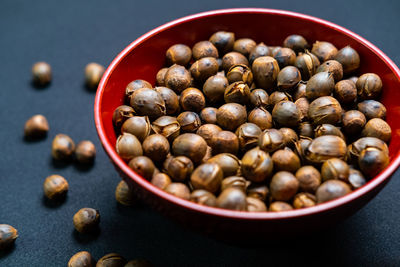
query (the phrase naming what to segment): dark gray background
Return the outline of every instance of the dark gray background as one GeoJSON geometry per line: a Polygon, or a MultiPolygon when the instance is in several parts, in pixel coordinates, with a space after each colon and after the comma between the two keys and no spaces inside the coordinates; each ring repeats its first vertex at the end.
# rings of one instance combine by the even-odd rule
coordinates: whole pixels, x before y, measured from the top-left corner
{"type": "Polygon", "coordinates": [[[129,259],[146,258],[160,266],[174,265],[211,266],[279,265],[307,263],[319,265],[386,266],[400,266],[399,192],[400,184],[399,171],[384,190],[360,212],[333,228],[318,234],[309,234],[308,238],[296,239],[279,242],[266,239],[263,246],[248,244],[241,246],[228,244],[185,230],[146,207],[127,208],[117,205],[114,199],[114,189],[120,179],[100,146],[93,122],[94,93],[86,90],[83,85],[83,69],[88,62],[95,61],[107,66],[122,49],[138,37],[157,26],[176,18],[206,10],[234,7],[265,7],[291,10],[319,17],[341,25],[361,35],[382,49],[395,63],[399,64],[400,23],[399,17],[400,1],[360,1],[356,3],[347,0],[325,1],[217,1],[213,0],[191,1],[46,1],[32,1],[0,0],[0,223],[10,224],[17,228],[20,235],[13,250],[0,254],[0,266],[65,266],[69,258],[79,250],[89,250],[96,259],[109,252],[117,252],[129,259]],[[77,142],[84,139],[91,139],[99,152],[93,169],[84,170],[74,165],[59,166],[52,163],[50,155],[51,139],[59,132],[68,134],[77,142]],[[72,217],[75,212],[85,206],[99,209],[101,214],[101,234],[91,238],[78,236],[73,232],[72,217]],[[62,205],[55,207],[45,202],[42,193],[42,184],[46,176],[57,173],[66,177],[70,184],[68,200],[62,205]],[[37,142],[24,142],[22,130],[25,120],[39,112],[48,118],[51,129],[47,139],[37,142]],[[35,90],[30,83],[30,72],[33,62],[44,60],[53,66],[53,82],[49,88],[35,90]]]}

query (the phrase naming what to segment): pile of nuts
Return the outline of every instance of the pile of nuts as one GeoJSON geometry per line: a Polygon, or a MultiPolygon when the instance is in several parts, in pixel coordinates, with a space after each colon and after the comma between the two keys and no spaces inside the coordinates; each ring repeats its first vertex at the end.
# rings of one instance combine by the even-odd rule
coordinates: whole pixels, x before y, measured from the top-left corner
{"type": "Polygon", "coordinates": [[[213,34],[208,41],[200,41],[191,48],[183,44],[172,45],[166,52],[166,67],[158,71],[156,78],[156,88],[144,80],[135,80],[126,85],[125,104],[116,108],[113,115],[113,122],[117,136],[116,150],[120,157],[127,162],[130,168],[156,186],[178,197],[204,205],[240,211],[278,211],[310,207],[343,196],[360,187],[386,167],[389,162],[388,143],[391,137],[391,128],[385,121],[386,107],[376,100],[381,96],[383,84],[379,76],[373,73],[362,74],[359,78],[355,76],[360,65],[360,56],[350,45],[339,50],[329,42],[317,41],[311,47],[305,38],[299,35],[290,35],[283,42],[283,46],[268,46],[248,38],[235,39],[235,33],[219,31],[213,34]]]}

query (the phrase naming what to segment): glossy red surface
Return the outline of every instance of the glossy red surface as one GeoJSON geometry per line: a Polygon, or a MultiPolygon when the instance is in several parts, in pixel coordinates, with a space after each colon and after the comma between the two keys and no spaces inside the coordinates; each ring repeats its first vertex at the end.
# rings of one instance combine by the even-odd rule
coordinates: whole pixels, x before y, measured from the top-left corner
{"type": "Polygon", "coordinates": [[[400,143],[400,106],[397,101],[400,97],[400,71],[386,55],[373,45],[355,33],[329,22],[302,14],[277,10],[249,8],[251,9],[231,9],[206,12],[178,19],[157,28],[144,35],[132,43],[119,54],[110,65],[103,76],[96,95],[95,110],[95,123],[102,145],[122,177],[132,185],[139,197],[158,210],[189,227],[216,235],[228,235],[233,232],[238,236],[247,236],[251,234],[271,235],[298,233],[332,224],[354,213],[376,195],[386,184],[400,163],[399,149],[400,143]],[[390,145],[391,163],[384,171],[361,188],[343,197],[311,208],[275,213],[254,213],[225,210],[198,205],[175,197],[155,187],[150,183],[133,172],[114,150],[116,138],[112,123],[112,114],[115,108],[123,103],[124,89],[129,82],[135,79],[144,79],[154,84],[157,71],[164,66],[165,51],[173,44],[182,43],[192,46],[196,41],[208,39],[211,34],[219,30],[234,31],[237,38],[246,37],[271,45],[280,45],[286,36],[295,33],[301,34],[311,43],[317,40],[323,40],[331,42],[339,48],[349,45],[357,50],[361,58],[360,73],[371,72],[377,73],[383,80],[384,89],[382,101],[387,108],[387,120],[392,128],[392,139],[390,145]]]}

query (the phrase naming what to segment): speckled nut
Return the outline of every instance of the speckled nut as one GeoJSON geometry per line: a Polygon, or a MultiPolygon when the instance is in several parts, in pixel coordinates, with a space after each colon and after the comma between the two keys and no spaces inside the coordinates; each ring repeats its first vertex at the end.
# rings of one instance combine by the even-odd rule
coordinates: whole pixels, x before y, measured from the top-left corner
{"type": "Polygon", "coordinates": [[[272,111],[272,117],[274,121],[276,124],[281,126],[282,127],[297,127],[300,121],[301,115],[297,107],[293,102],[289,101],[281,101],[275,105],[272,111]]]}
{"type": "Polygon", "coordinates": [[[190,61],[192,57],[192,50],[187,45],[181,44],[176,44],[172,46],[166,51],[166,60],[168,65],[178,64],[179,65],[186,66],[190,61]]]}
{"type": "Polygon", "coordinates": [[[271,56],[272,54],[268,46],[267,46],[262,42],[261,42],[252,50],[249,56],[249,61],[251,65],[253,65],[252,64],[256,58],[264,56],[271,56]]]}
{"type": "Polygon", "coordinates": [[[320,185],[321,183],[321,177],[320,173],[317,169],[312,166],[304,166],[297,170],[297,171],[295,175],[299,182],[299,186],[300,190],[305,192],[314,193],[320,185]]]}
{"type": "Polygon", "coordinates": [[[194,189],[203,189],[208,191],[212,193],[216,193],[219,189],[223,178],[223,174],[222,170],[218,164],[212,163],[204,163],[197,167],[193,172],[190,177],[190,181],[194,189]]]}
{"type": "Polygon", "coordinates": [[[32,75],[33,83],[37,86],[45,86],[49,84],[51,82],[52,76],[51,66],[48,63],[44,62],[38,62],[33,65],[32,70],[32,75]]]}
{"type": "Polygon", "coordinates": [[[382,81],[378,75],[373,73],[367,73],[360,76],[357,81],[356,84],[358,95],[361,99],[372,99],[377,98],[381,95],[382,89],[382,81]]]}
{"type": "Polygon", "coordinates": [[[52,155],[55,160],[70,160],[75,150],[75,144],[71,138],[67,135],[63,134],[57,134],[53,140],[52,145],[52,155]]]}
{"type": "Polygon", "coordinates": [[[60,200],[64,198],[67,194],[69,187],[67,180],[63,177],[59,175],[51,175],[46,178],[43,184],[44,195],[50,200],[60,200]]]}
{"type": "Polygon", "coordinates": [[[96,265],[96,267],[120,267],[125,266],[125,265],[127,262],[127,260],[120,255],[116,253],[112,253],[108,254],[99,259],[96,265]]]}
{"type": "Polygon", "coordinates": [[[105,68],[101,65],[97,63],[89,63],[85,68],[85,81],[87,86],[91,89],[96,89],[105,71],[105,68]]]}
{"type": "Polygon", "coordinates": [[[131,187],[129,187],[127,183],[123,180],[121,180],[118,184],[115,191],[115,198],[117,202],[125,206],[132,206],[135,202],[136,204],[136,198],[133,191],[131,187]]]}
{"type": "Polygon", "coordinates": [[[68,267],[95,267],[96,263],[94,259],[90,253],[86,251],[80,251],[72,256],[68,262],[68,267]]]}
{"type": "Polygon", "coordinates": [[[280,68],[283,68],[290,65],[294,65],[296,58],[296,54],[293,50],[289,48],[283,47],[284,48],[279,48],[272,52],[273,56],[276,60],[277,61],[280,68]]]}
{"type": "Polygon", "coordinates": [[[190,87],[190,88],[185,89],[181,94],[179,98],[179,103],[183,110],[190,111],[199,112],[205,107],[206,103],[205,97],[204,96],[202,92],[196,88],[194,88],[190,87]]]}
{"type": "Polygon", "coordinates": [[[391,138],[391,129],[387,122],[379,118],[373,118],[366,123],[364,128],[362,131],[362,136],[367,137],[375,137],[380,139],[387,143],[389,143],[389,142],[391,138]]]}
{"type": "Polygon", "coordinates": [[[313,45],[311,52],[318,57],[318,58],[321,63],[335,58],[335,57],[338,52],[337,48],[332,44],[330,42],[320,41],[316,41],[313,45]]]}
{"type": "Polygon", "coordinates": [[[120,157],[126,161],[128,161],[137,156],[139,156],[143,155],[143,151],[142,146],[140,142],[134,135],[127,133],[123,133],[117,138],[116,145],[116,151],[120,157]]]}
{"type": "Polygon", "coordinates": [[[279,201],[287,201],[291,199],[297,192],[299,187],[299,183],[295,176],[292,173],[284,171],[282,171],[275,173],[275,174],[272,178],[270,185],[270,190],[272,198],[279,201]]]}
{"type": "Polygon", "coordinates": [[[217,207],[225,209],[244,211],[247,209],[246,195],[245,194],[242,190],[232,187],[230,187],[221,192],[217,199],[217,207]]]}
{"type": "Polygon", "coordinates": [[[270,204],[269,211],[273,212],[277,212],[284,211],[293,210],[293,207],[289,204],[285,202],[280,201],[276,201],[270,204]]]}
{"type": "Polygon", "coordinates": [[[235,40],[235,35],[233,32],[219,31],[217,32],[216,32],[211,36],[209,40],[218,50],[221,55],[223,55],[231,51],[232,51],[235,40]]]}
{"type": "Polygon", "coordinates": [[[165,86],[173,90],[177,93],[179,93],[190,86],[191,82],[191,76],[189,71],[185,69],[185,67],[179,65],[173,64],[168,70],[165,74],[164,80],[165,86]]]}
{"type": "Polygon", "coordinates": [[[325,72],[332,73],[332,75],[334,79],[335,82],[342,80],[343,76],[343,68],[341,64],[338,61],[334,60],[329,60],[327,61],[326,61],[319,66],[317,70],[317,73],[321,72],[325,72]]]}
{"type": "Polygon", "coordinates": [[[81,233],[86,233],[91,232],[97,229],[98,226],[100,221],[100,215],[98,211],[94,209],[90,208],[81,208],[73,217],[73,223],[76,230],[81,233]]]}
{"type": "Polygon", "coordinates": [[[350,110],[346,112],[345,112],[342,118],[342,128],[344,132],[350,136],[357,136],[361,132],[363,128],[366,123],[366,119],[364,115],[364,114],[357,110],[350,110]]]}
{"type": "Polygon", "coordinates": [[[170,183],[165,189],[165,191],[179,198],[186,199],[184,200],[189,200],[190,198],[190,191],[188,187],[185,184],[181,183],[170,183]]]}
{"type": "Polygon", "coordinates": [[[253,182],[262,182],[268,179],[272,176],[274,165],[273,167],[273,162],[269,154],[265,152],[258,147],[256,147],[246,152],[242,159],[241,170],[242,173],[245,178],[253,182]]]}
{"type": "Polygon", "coordinates": [[[265,56],[255,59],[252,65],[253,75],[254,80],[258,87],[265,89],[271,89],[275,86],[278,74],[280,70],[280,68],[277,61],[272,57],[266,56],[265,56]]]}
{"type": "Polygon", "coordinates": [[[308,119],[309,102],[306,97],[301,97],[294,102],[297,107],[300,113],[300,121],[304,121],[308,119]]]}
{"type": "Polygon", "coordinates": [[[6,224],[0,224],[0,251],[3,250],[10,248],[18,237],[18,232],[15,228],[10,225],[6,224]]]}
{"type": "Polygon", "coordinates": [[[190,196],[190,201],[194,202],[201,205],[215,207],[216,205],[216,199],[215,195],[205,190],[201,189],[197,189],[192,192],[190,196]]]}
{"type": "Polygon", "coordinates": [[[137,90],[133,93],[131,97],[130,104],[138,115],[147,116],[152,120],[157,119],[157,118],[166,114],[166,108],[165,103],[163,99],[159,93],[152,89],[146,88],[142,88],[137,90]]]}
{"type": "Polygon", "coordinates": [[[355,85],[352,81],[348,80],[343,80],[338,82],[337,82],[335,86],[334,93],[335,98],[342,104],[350,104],[354,103],[357,99],[357,89],[355,85]]]}
{"type": "Polygon", "coordinates": [[[345,183],[339,180],[329,180],[320,185],[316,192],[317,203],[321,203],[329,201],[343,196],[351,192],[351,188],[345,183]]]}
{"type": "Polygon", "coordinates": [[[47,120],[45,116],[44,116],[40,114],[32,116],[30,119],[29,118],[26,122],[24,128],[24,137],[34,139],[38,138],[42,138],[46,136],[49,129],[49,125],[47,120]]]}
{"type": "Polygon", "coordinates": [[[204,157],[206,153],[207,148],[207,144],[205,140],[200,136],[196,134],[186,133],[179,136],[173,141],[172,148],[173,155],[180,156],[185,156],[191,159],[195,163],[199,163],[204,157]]]}
{"type": "Polygon", "coordinates": [[[365,116],[367,120],[369,120],[375,118],[385,119],[387,111],[385,106],[381,103],[377,101],[373,100],[365,100],[365,101],[358,103],[357,107],[359,111],[363,113],[365,116]]]}
{"type": "Polygon", "coordinates": [[[233,51],[234,51],[238,52],[242,54],[246,57],[248,57],[251,51],[256,47],[256,43],[254,40],[247,38],[240,38],[242,39],[237,39],[234,43],[233,47],[233,51]]]}
{"type": "Polygon", "coordinates": [[[211,57],[218,58],[219,56],[219,54],[217,48],[209,41],[201,41],[199,42],[198,42],[193,46],[192,51],[194,60],[198,60],[205,57],[211,57]]]}
{"type": "Polygon", "coordinates": [[[309,45],[307,41],[303,36],[295,34],[291,35],[290,35],[284,40],[283,45],[285,47],[289,48],[293,50],[297,53],[305,51],[307,48],[308,50],[309,45]]]}
{"type": "Polygon", "coordinates": [[[197,81],[202,83],[204,82],[210,77],[214,75],[218,72],[219,66],[217,60],[213,57],[205,57],[198,60],[191,65],[190,70],[191,76],[197,81]]]}

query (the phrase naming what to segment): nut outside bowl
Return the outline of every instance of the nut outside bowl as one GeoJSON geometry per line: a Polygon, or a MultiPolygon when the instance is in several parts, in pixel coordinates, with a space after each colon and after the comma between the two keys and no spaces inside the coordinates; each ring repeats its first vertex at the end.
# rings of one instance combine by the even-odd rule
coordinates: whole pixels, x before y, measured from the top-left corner
{"type": "Polygon", "coordinates": [[[251,235],[264,236],[292,235],[334,224],[356,212],[375,196],[387,183],[400,163],[399,147],[400,143],[400,106],[397,101],[400,97],[400,70],[382,51],[360,36],[344,28],[330,22],[303,14],[279,10],[255,8],[239,8],[205,12],[181,18],[165,24],[145,34],[130,44],[112,61],[102,78],[97,90],[94,109],[96,129],[103,147],[119,173],[132,187],[139,198],[157,210],[185,226],[208,234],[214,237],[225,239],[233,236],[239,238],[251,235]],[[119,157],[115,150],[116,137],[112,123],[112,115],[115,108],[123,103],[125,86],[134,79],[145,79],[154,85],[157,71],[165,65],[165,52],[171,45],[181,43],[193,46],[197,41],[206,40],[217,30],[234,31],[237,38],[247,37],[271,45],[280,45],[288,35],[296,33],[302,35],[311,43],[320,40],[331,42],[339,48],[349,45],[359,52],[361,60],[361,66],[358,74],[369,72],[377,73],[382,79],[384,87],[382,101],[387,108],[387,121],[392,128],[392,138],[390,144],[390,163],[388,167],[362,187],[345,196],[310,208],[279,212],[241,212],[203,206],[173,196],[156,187],[130,169],[126,163],[119,157]]]}

